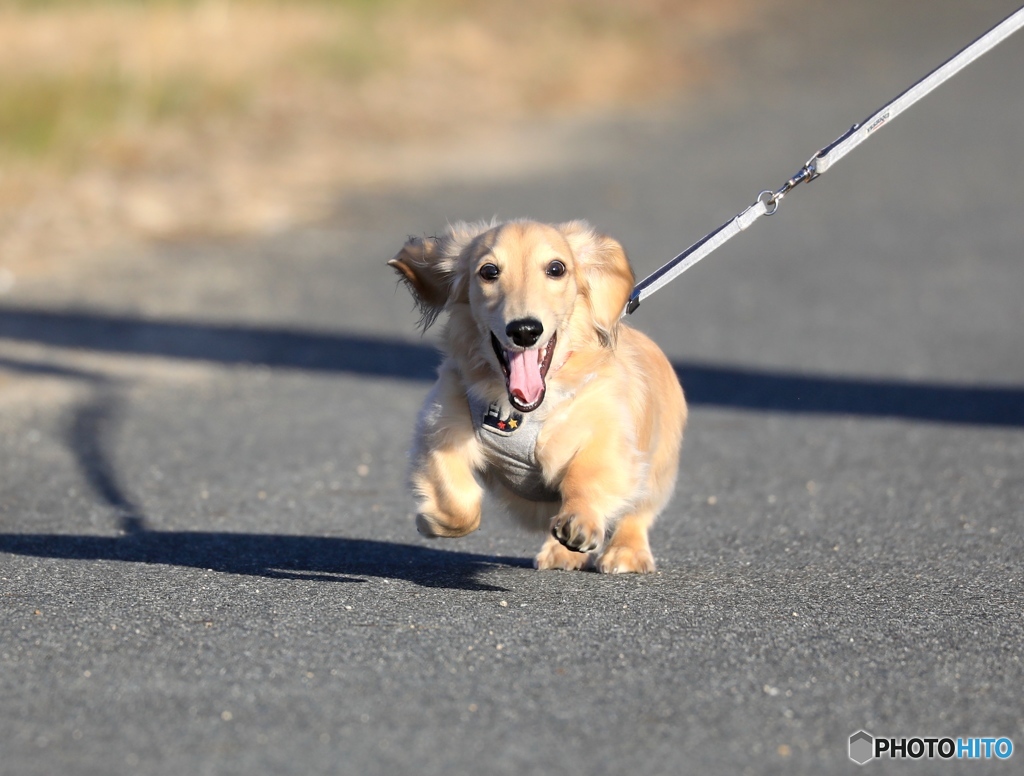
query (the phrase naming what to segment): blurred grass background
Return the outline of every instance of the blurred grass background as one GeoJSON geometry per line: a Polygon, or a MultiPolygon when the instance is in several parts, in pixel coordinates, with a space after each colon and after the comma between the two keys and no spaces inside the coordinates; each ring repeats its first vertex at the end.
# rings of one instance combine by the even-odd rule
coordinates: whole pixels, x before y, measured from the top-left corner
{"type": "Polygon", "coordinates": [[[0,0],[0,269],[17,273],[39,271],[126,241],[275,230],[320,217],[334,193],[346,187],[400,181],[417,166],[409,161],[441,144],[450,146],[528,119],[604,112],[675,95],[702,76],[702,53],[715,42],[750,26],[767,4],[748,0],[95,0],[0,0]]]}

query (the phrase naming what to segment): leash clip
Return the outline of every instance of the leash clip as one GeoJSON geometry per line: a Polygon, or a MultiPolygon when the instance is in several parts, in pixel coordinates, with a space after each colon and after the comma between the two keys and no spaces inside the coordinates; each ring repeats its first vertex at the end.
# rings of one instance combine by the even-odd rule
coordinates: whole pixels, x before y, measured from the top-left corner
{"type": "Polygon", "coordinates": [[[802,183],[811,181],[820,176],[813,167],[813,159],[807,163],[781,187],[777,191],[765,190],[758,195],[757,201],[762,203],[766,206],[765,216],[774,215],[778,208],[779,203],[790,190],[802,183]]]}

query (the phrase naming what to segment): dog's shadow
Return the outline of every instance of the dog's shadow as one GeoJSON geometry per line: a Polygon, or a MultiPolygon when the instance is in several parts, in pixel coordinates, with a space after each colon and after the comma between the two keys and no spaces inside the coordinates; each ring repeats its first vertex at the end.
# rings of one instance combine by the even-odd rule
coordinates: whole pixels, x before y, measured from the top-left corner
{"type": "Polygon", "coordinates": [[[425,587],[478,591],[502,591],[506,589],[482,581],[477,577],[483,572],[503,567],[528,568],[532,565],[529,559],[482,555],[373,540],[276,534],[153,531],[139,527],[119,537],[57,534],[0,534],[0,552],[32,557],[77,560],[101,560],[198,568],[233,574],[279,579],[358,583],[372,577],[403,580],[425,587]]]}

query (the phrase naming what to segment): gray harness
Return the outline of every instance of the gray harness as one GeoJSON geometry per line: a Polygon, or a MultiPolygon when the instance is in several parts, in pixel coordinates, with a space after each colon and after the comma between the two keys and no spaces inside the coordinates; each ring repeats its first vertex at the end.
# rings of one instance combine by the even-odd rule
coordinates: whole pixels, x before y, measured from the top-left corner
{"type": "Polygon", "coordinates": [[[531,420],[529,416],[503,407],[502,403],[485,404],[471,395],[469,399],[471,417],[477,438],[497,479],[512,492],[524,499],[534,502],[558,502],[561,498],[560,493],[550,487],[544,482],[535,452],[541,424],[531,420]]]}

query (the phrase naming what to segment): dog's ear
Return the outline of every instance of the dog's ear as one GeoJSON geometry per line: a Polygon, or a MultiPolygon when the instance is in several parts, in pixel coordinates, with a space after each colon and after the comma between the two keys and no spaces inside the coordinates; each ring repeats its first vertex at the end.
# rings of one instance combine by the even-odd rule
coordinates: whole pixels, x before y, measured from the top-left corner
{"type": "Polygon", "coordinates": [[[410,238],[396,256],[388,262],[399,274],[412,293],[422,315],[420,323],[424,330],[430,326],[449,303],[469,301],[464,265],[471,257],[470,249],[476,239],[498,225],[498,220],[486,221],[452,223],[441,237],[410,238]]]}
{"type": "Polygon", "coordinates": [[[421,312],[421,325],[424,330],[430,326],[446,305],[451,288],[453,272],[452,262],[445,256],[439,239],[432,237],[422,238],[411,236],[399,252],[388,264],[396,270],[411,292],[421,312]]]}
{"type": "Polygon", "coordinates": [[[612,238],[598,233],[584,221],[573,221],[562,224],[558,227],[568,242],[576,260],[577,281],[589,306],[593,324],[602,343],[607,346],[614,346],[622,314],[634,287],[635,277],[624,249],[620,243],[612,238]]]}

